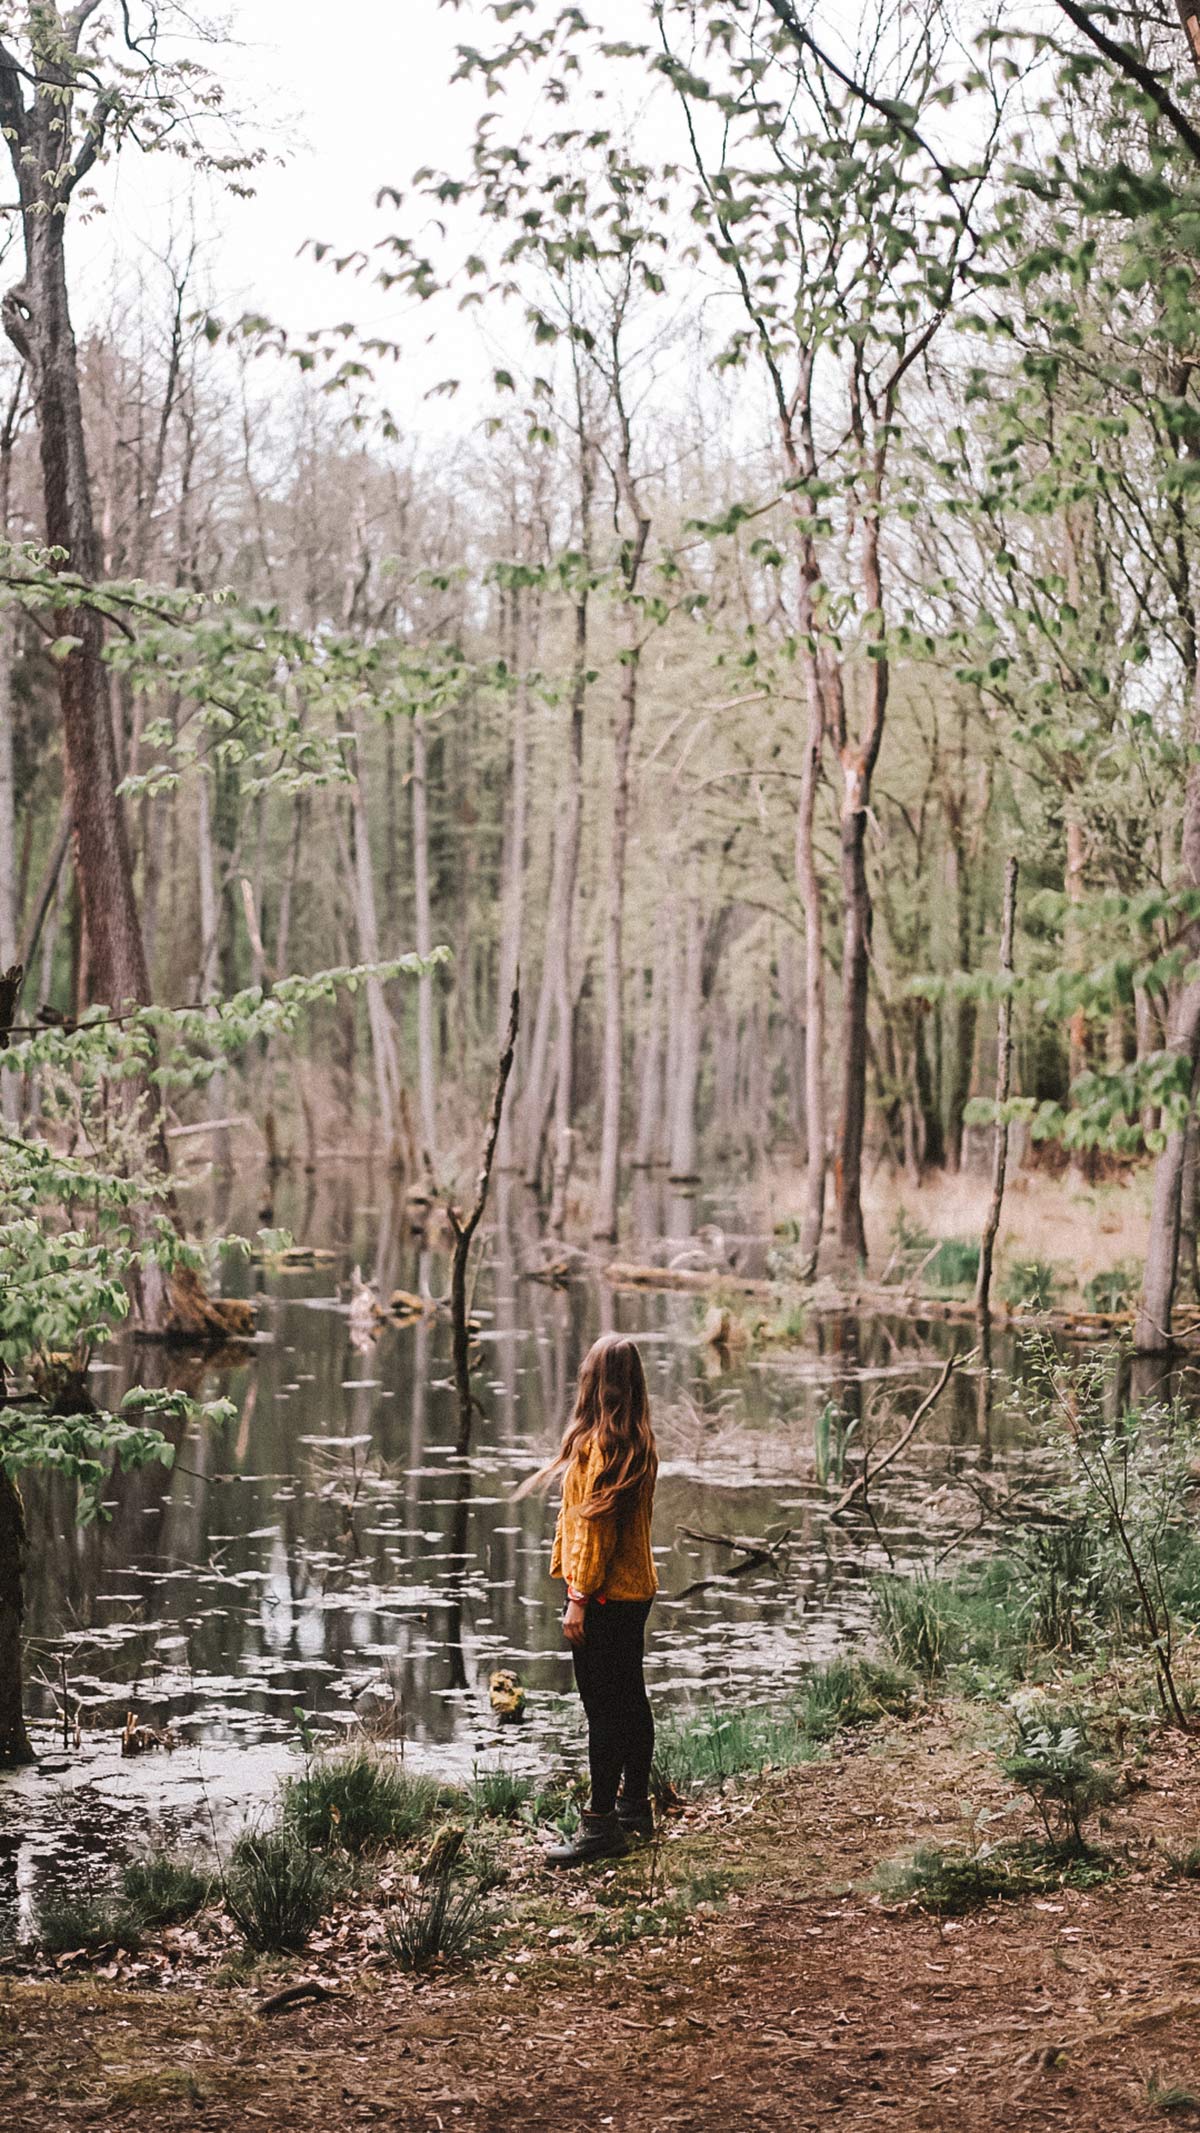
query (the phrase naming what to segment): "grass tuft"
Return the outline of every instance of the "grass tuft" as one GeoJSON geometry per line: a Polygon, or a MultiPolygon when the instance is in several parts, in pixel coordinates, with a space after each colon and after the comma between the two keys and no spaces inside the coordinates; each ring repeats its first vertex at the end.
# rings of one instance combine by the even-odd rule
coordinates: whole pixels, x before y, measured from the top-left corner
{"type": "Polygon", "coordinates": [[[320,1853],[306,1849],[287,1827],[275,1830],[245,1833],[236,1843],[225,1884],[226,1907],[248,1946],[258,1952],[292,1952],[304,1947],[332,1897],[334,1881],[328,1862],[320,1853]]]}
{"type": "Polygon", "coordinates": [[[395,1961],[405,1970],[422,1971],[439,1962],[463,1961],[472,1952],[485,1916],[480,1882],[459,1879],[450,1868],[404,1892],[384,1921],[387,1945],[395,1961]]]}
{"type": "Polygon", "coordinates": [[[911,1706],[914,1684],[910,1675],[890,1665],[864,1660],[853,1661],[838,1659],[814,1671],[805,1684],[799,1709],[800,1725],[808,1741],[825,1742],[840,1731],[867,1724],[889,1714],[906,1715],[911,1706]]]}
{"type": "Polygon", "coordinates": [[[652,1789],[660,1803],[701,1786],[774,1767],[788,1767],[811,1759],[815,1749],[794,1712],[757,1707],[712,1707],[701,1712],[659,1724],[656,1740],[652,1789]]]}
{"type": "Polygon", "coordinates": [[[527,1807],[535,1794],[531,1779],[500,1766],[476,1769],[471,1786],[471,1804],[476,1819],[513,1820],[527,1807]]]}
{"type": "Polygon", "coordinates": [[[1165,2115],[1180,2115],[1200,2112],[1200,2096],[1185,2086],[1176,2084],[1162,2085],[1152,2079],[1147,2082],[1147,2099],[1151,2108],[1165,2115]]]}
{"type": "Polygon", "coordinates": [[[365,1748],[356,1748],[339,1755],[314,1761],[298,1776],[288,1780],[283,1789],[283,1820],[303,1848],[341,1848],[355,1852],[405,1843],[426,1831],[450,1796],[445,1788],[428,1776],[412,1773],[393,1757],[365,1748]]]}
{"type": "Polygon", "coordinates": [[[39,1910],[37,1936],[40,1947],[46,1954],[55,1955],[82,1949],[94,1952],[104,1947],[115,1946],[134,1951],[139,1945],[138,1921],[110,1894],[49,1897],[39,1910]]]}
{"type": "Polygon", "coordinates": [[[213,1878],[189,1860],[176,1858],[163,1851],[154,1851],[128,1863],[122,1877],[122,1890],[128,1910],[146,1925],[160,1927],[175,1924],[193,1916],[207,1904],[212,1894],[213,1878]]]}

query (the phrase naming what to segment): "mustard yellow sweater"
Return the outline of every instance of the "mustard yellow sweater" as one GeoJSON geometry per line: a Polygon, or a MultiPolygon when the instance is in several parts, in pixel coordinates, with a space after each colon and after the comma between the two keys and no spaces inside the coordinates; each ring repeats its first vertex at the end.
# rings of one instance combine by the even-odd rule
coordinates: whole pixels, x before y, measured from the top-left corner
{"type": "Polygon", "coordinates": [[[564,1473],[561,1510],[558,1515],[551,1564],[551,1577],[564,1579],[573,1590],[587,1598],[640,1601],[652,1598],[658,1588],[651,1546],[651,1526],[655,1484],[652,1475],[632,1498],[606,1514],[590,1519],[580,1512],[595,1487],[603,1462],[598,1447],[589,1447],[584,1456],[576,1455],[564,1473]]]}

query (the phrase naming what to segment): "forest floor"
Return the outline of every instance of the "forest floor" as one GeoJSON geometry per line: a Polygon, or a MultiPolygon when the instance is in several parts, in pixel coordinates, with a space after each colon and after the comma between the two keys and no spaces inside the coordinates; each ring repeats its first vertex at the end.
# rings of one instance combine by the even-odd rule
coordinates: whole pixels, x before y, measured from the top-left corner
{"type": "Polygon", "coordinates": [[[413,1980],[380,1952],[346,1965],[315,1952],[245,1973],[180,1968],[151,1990],[92,1969],[0,1977],[0,2124],[22,2133],[69,2126],[126,2133],[388,2126],[400,2133],[559,2133],[612,2127],[615,2133],[738,2133],[739,2128],[1002,2129],[1095,2127],[1105,2133],[1200,2121],[1200,1886],[1171,1863],[1200,1836],[1200,1743],[1155,1732],[1098,1833],[1114,1871],[1100,1886],[1065,1887],[949,1920],[886,1904],[870,1887],[875,1868],[918,1844],[962,1838],[966,1801],[974,1815],[1012,1802],[993,1755],[996,1713],[947,1704],[845,1739],[825,1758],[710,1796],[671,1821],[664,1844],[591,1877],[552,1877],[528,1835],[512,1839],[524,1862],[499,1893],[504,1939],[473,1967],[413,1980]],[[648,1880],[700,1890],[719,1872],[724,1890],[666,1934],[648,1880]],[[336,1996],[264,2017],[263,1994],[315,1973],[336,1996]],[[604,1914],[636,1921],[639,1889],[648,1907],[640,1930],[605,1946],[604,1914]]]}

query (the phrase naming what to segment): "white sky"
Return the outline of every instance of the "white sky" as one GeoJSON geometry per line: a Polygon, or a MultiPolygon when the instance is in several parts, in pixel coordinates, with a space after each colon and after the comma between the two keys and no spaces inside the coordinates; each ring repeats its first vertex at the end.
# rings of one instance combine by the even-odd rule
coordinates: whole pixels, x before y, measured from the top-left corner
{"type": "Polygon", "coordinates": [[[244,112],[243,136],[267,147],[273,159],[253,176],[254,199],[237,199],[172,158],[125,149],[102,181],[109,209],[80,240],[96,289],[114,260],[132,267],[146,245],[160,251],[172,232],[185,231],[192,214],[208,244],[206,262],[215,309],[228,316],[245,307],[264,312],[298,333],[351,315],[361,322],[389,311],[385,295],[297,256],[307,239],[327,239],[340,251],[367,246],[388,225],[373,203],[383,184],[403,185],[420,163],[454,161],[469,139],[477,97],[469,87],[449,88],[454,46],[466,19],[430,0],[235,0],[226,9],[234,40],[204,55],[226,85],[230,106],[244,112]]]}

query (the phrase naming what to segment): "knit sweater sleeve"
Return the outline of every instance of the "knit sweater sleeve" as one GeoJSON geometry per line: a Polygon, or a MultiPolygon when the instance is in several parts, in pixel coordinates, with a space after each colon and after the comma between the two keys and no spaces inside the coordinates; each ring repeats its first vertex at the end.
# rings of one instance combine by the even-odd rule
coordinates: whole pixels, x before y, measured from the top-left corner
{"type": "Polygon", "coordinates": [[[594,1517],[582,1515],[594,1490],[603,1465],[602,1454],[594,1448],[589,1455],[576,1517],[573,1521],[574,1539],[569,1568],[569,1581],[571,1588],[585,1598],[591,1598],[602,1592],[607,1571],[617,1541],[617,1520],[613,1511],[594,1517]]]}

